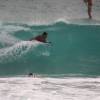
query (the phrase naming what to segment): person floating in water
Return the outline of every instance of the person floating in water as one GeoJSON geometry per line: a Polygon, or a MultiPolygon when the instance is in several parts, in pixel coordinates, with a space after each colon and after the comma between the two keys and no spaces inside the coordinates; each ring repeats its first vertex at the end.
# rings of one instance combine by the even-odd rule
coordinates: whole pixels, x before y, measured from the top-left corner
{"type": "Polygon", "coordinates": [[[92,13],[91,15],[92,9],[92,0],[84,0],[84,1],[86,4],[88,8],[88,13],[89,19],[92,19],[92,13]]]}
{"type": "Polygon", "coordinates": [[[37,75],[30,72],[28,75],[28,77],[35,77],[33,78],[37,77],[37,75]]]}
{"type": "Polygon", "coordinates": [[[52,42],[47,42],[47,38],[48,34],[47,32],[43,32],[42,34],[37,36],[30,39],[30,41],[35,40],[36,40],[40,42],[46,43],[50,43],[52,42]]]}
{"type": "Polygon", "coordinates": [[[31,77],[33,76],[33,73],[29,73],[28,76],[31,77]]]}

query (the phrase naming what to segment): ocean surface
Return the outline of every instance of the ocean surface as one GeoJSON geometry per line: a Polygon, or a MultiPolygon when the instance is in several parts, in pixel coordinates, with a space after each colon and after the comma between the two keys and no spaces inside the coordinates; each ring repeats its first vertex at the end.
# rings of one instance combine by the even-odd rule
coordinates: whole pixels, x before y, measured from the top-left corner
{"type": "Polygon", "coordinates": [[[1,24],[0,29],[1,33],[0,34],[0,75],[7,75],[5,76],[12,75],[25,75],[29,73],[29,72],[41,74],[51,74],[49,75],[58,74],[64,75],[69,74],[89,75],[100,75],[100,26],[98,25],[85,25],[67,24],[63,22],[57,22],[57,23],[50,25],[31,25],[31,26],[24,24],[13,24],[5,23],[1,24]],[[51,45],[42,43],[35,41],[29,41],[29,39],[36,36],[40,34],[45,31],[48,32],[48,41],[52,42],[52,44],[51,45]]]}
{"type": "Polygon", "coordinates": [[[86,6],[82,0],[0,0],[0,100],[91,100],[100,100],[100,0],[93,0],[93,7],[92,14],[93,18],[92,20],[88,19],[87,10],[86,6]],[[33,37],[41,34],[44,32],[48,32],[48,36],[47,40],[53,43],[51,44],[47,44],[41,43],[37,41],[28,41],[33,37]],[[29,72],[35,75],[32,77],[28,77],[29,72]]]}

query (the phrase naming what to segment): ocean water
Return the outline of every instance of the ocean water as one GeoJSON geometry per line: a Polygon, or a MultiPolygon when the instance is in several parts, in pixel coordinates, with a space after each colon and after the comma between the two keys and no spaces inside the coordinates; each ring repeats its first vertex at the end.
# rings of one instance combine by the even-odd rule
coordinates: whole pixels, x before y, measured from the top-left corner
{"type": "Polygon", "coordinates": [[[29,72],[41,74],[69,74],[96,75],[100,75],[100,48],[100,26],[98,25],[83,25],[71,24],[67,24],[63,22],[57,22],[57,23],[50,25],[37,25],[39,26],[31,25],[31,26],[23,24],[18,25],[14,24],[4,23],[6,24],[1,24],[0,45],[0,75],[25,75],[29,73],[29,72]],[[40,34],[45,31],[48,32],[48,41],[52,41],[52,45],[51,45],[40,43],[36,41],[29,41],[29,39],[36,36],[40,34]]]}
{"type": "Polygon", "coordinates": [[[93,19],[91,20],[88,19],[86,5],[80,0],[0,0],[0,100],[91,100],[99,100],[100,98],[100,39],[100,1],[98,0],[93,1],[93,9],[92,11],[93,19]],[[52,44],[47,44],[41,43],[37,41],[28,41],[33,37],[41,34],[44,32],[48,32],[48,41],[52,42],[52,44]],[[30,72],[35,75],[32,77],[27,77],[30,72]]]}

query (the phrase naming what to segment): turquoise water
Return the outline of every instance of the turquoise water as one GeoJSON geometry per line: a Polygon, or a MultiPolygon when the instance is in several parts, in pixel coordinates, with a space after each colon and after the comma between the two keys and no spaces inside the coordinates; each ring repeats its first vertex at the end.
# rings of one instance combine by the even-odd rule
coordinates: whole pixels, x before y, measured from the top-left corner
{"type": "Polygon", "coordinates": [[[41,74],[49,74],[67,75],[71,74],[86,75],[100,75],[100,26],[98,25],[83,25],[71,24],[67,24],[63,22],[59,22],[51,25],[37,25],[15,24],[6,23],[1,25],[0,32],[1,30],[0,37],[0,65],[0,75],[7,75],[5,76],[12,75],[24,75],[29,73],[29,72],[41,74]],[[39,43],[32,41],[34,42],[27,41],[31,38],[45,31],[48,32],[48,41],[52,41],[52,45],[43,44],[39,43]]]}

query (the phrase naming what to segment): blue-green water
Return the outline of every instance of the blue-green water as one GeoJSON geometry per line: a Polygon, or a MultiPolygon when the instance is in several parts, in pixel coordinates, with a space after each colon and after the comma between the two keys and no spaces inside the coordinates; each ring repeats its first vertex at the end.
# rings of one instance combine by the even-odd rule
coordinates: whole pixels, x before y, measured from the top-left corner
{"type": "Polygon", "coordinates": [[[68,24],[61,22],[60,22],[50,25],[42,25],[38,26],[34,25],[16,24],[2,24],[0,30],[0,75],[4,75],[8,76],[9,75],[13,75],[28,74],[29,72],[41,74],[57,74],[61,75],[62,74],[67,75],[71,74],[92,75],[100,75],[100,26],[94,25],[84,25],[68,24]],[[48,32],[48,41],[52,41],[52,46],[49,46],[44,44],[33,42],[27,41],[31,38],[45,31],[48,32]]]}

